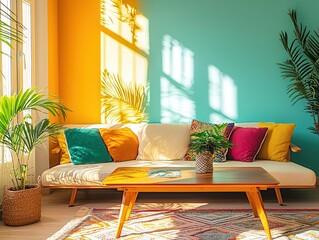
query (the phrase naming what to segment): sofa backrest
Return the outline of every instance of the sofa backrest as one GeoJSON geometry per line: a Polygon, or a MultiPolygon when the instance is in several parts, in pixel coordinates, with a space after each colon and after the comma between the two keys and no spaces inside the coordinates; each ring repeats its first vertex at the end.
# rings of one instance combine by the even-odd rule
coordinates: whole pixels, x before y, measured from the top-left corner
{"type": "MultiPolygon", "coordinates": [[[[137,160],[171,160],[182,159],[186,153],[188,147],[190,135],[190,124],[186,124],[160,123],[156,124],[148,123],[141,123],[139,124],[69,124],[65,125],[65,128],[119,128],[128,127],[138,136],[139,142],[139,146],[137,160]]],[[[57,154],[50,153],[50,167],[59,164],[59,159],[57,159],[57,154]]],[[[258,127],[258,122],[247,122],[245,123],[236,123],[235,126],[248,127],[258,127]]],[[[52,149],[58,145],[56,144],[51,144],[49,149],[52,149]]]]}
{"type": "Polygon", "coordinates": [[[122,128],[127,127],[131,129],[137,136],[139,136],[141,128],[145,125],[147,125],[147,123],[138,123],[136,124],[133,123],[129,124],[67,124],[63,126],[66,128],[113,128],[122,128]]]}
{"type": "Polygon", "coordinates": [[[258,122],[244,122],[240,123],[235,123],[235,126],[243,127],[247,127],[256,128],[258,127],[258,122]]]}

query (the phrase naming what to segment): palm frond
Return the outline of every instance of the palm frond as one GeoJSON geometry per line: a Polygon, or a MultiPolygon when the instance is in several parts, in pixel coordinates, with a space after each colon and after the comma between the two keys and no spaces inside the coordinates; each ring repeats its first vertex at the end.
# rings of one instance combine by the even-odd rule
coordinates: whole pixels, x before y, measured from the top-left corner
{"type": "Polygon", "coordinates": [[[288,78],[290,82],[287,87],[287,93],[293,105],[302,100],[306,100],[305,111],[312,116],[315,128],[310,128],[311,131],[319,135],[318,125],[319,115],[319,37],[319,33],[315,30],[313,35],[308,28],[301,23],[298,24],[296,10],[289,10],[288,14],[292,21],[294,28],[294,38],[290,44],[289,41],[287,32],[282,31],[280,34],[280,40],[289,57],[290,58],[281,63],[278,64],[283,78],[288,78]]]}
{"type": "Polygon", "coordinates": [[[33,110],[42,112],[46,111],[50,112],[53,116],[62,115],[65,120],[66,115],[66,111],[69,111],[69,109],[60,103],[58,99],[53,99],[47,98],[43,93],[37,92],[35,88],[31,88],[24,91],[20,90],[19,92],[9,97],[5,95],[0,98],[0,138],[8,128],[14,118],[21,112],[27,110],[33,110]]]}
{"type": "Polygon", "coordinates": [[[19,42],[19,43],[23,42],[23,34],[22,29],[23,31],[24,27],[20,22],[16,20],[17,18],[15,14],[5,5],[2,3],[0,3],[0,17],[1,15],[0,22],[0,41],[2,42],[11,48],[12,48],[12,42],[19,42]]]}
{"type": "MultiPolygon", "coordinates": [[[[313,62],[315,65],[319,58],[319,36],[318,32],[314,31],[314,35],[309,36],[308,40],[306,44],[306,46],[307,52],[305,52],[313,62]]],[[[317,71],[318,73],[318,70],[317,71]]]]}
{"type": "Polygon", "coordinates": [[[112,74],[104,70],[102,78],[101,93],[102,97],[101,101],[102,107],[101,109],[102,113],[105,117],[105,122],[108,123],[137,123],[142,122],[147,120],[146,108],[147,92],[147,87],[140,84],[132,83],[126,83],[117,75],[112,74]]]}
{"type": "Polygon", "coordinates": [[[62,126],[62,125],[56,123],[50,124],[50,122],[48,119],[44,119],[34,125],[27,122],[23,125],[22,132],[22,137],[25,149],[23,150],[26,152],[30,152],[37,146],[43,143],[44,139],[45,140],[50,136],[55,135],[61,132],[62,126]]]}

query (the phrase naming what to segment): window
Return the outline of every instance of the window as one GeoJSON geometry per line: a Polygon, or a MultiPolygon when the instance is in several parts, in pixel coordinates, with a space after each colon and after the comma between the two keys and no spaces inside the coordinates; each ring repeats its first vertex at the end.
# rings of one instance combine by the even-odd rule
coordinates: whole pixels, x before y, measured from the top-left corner
{"type": "MultiPolygon", "coordinates": [[[[13,48],[11,49],[7,44],[1,43],[0,46],[2,52],[1,57],[1,62],[0,66],[2,74],[0,84],[1,88],[0,91],[1,95],[9,95],[21,88],[25,89],[33,86],[34,66],[34,59],[33,28],[33,0],[1,0],[2,6],[1,5],[2,11],[9,15],[10,14],[9,9],[16,14],[16,18],[24,25],[24,29],[21,29],[24,35],[22,44],[18,44],[9,41],[13,48]]],[[[1,20],[12,25],[9,19],[1,14],[1,20]]]]}
{"type": "MultiPolygon", "coordinates": [[[[0,91],[1,95],[11,95],[11,88],[12,70],[12,60],[11,62],[12,51],[10,47],[7,44],[1,43],[0,46],[2,54],[1,55],[1,73],[2,71],[0,86],[1,87],[0,91]]],[[[0,2],[4,5],[1,5],[1,20],[5,23],[10,25],[10,21],[6,15],[9,15],[10,13],[8,9],[11,9],[11,1],[9,0],[4,0],[0,2]]],[[[13,42],[9,41],[8,41],[10,45],[13,42]]]]}
{"type": "Polygon", "coordinates": [[[22,77],[23,89],[29,88],[32,87],[33,83],[33,77],[34,73],[33,68],[34,65],[32,60],[34,55],[32,52],[33,48],[32,47],[33,39],[32,32],[33,34],[32,27],[33,29],[32,23],[32,19],[31,2],[33,1],[27,0],[23,0],[22,3],[22,22],[25,28],[24,30],[23,28],[23,34],[25,38],[22,45],[22,65],[23,63],[22,70],[23,74],[22,77]]]}
{"type": "MultiPolygon", "coordinates": [[[[24,25],[24,29],[22,29],[23,35],[23,42],[20,44],[16,44],[13,40],[8,43],[12,45],[12,49],[6,44],[0,42],[0,49],[2,53],[0,59],[0,68],[1,72],[0,77],[0,95],[6,95],[11,96],[12,94],[20,89],[25,89],[34,86],[34,34],[33,28],[34,26],[34,0],[1,0],[1,20],[13,27],[17,27],[9,20],[8,16],[12,15],[11,11],[15,14],[15,18],[24,25]]],[[[9,178],[6,167],[4,163],[11,163],[11,156],[10,152],[2,147],[0,147],[0,180],[1,184],[0,189],[0,201],[2,196],[3,186],[9,184],[9,178]]],[[[31,164],[32,169],[28,172],[32,175],[34,168],[31,164]]],[[[32,114],[30,112],[23,114],[32,114]]],[[[30,160],[34,162],[34,158],[30,160]]]]}

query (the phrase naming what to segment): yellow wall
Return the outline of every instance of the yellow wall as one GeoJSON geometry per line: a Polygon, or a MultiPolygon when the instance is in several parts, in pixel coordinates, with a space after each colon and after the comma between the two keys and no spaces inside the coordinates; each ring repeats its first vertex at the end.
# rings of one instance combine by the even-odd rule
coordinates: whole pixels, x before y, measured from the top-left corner
{"type": "MultiPolygon", "coordinates": [[[[58,80],[59,95],[64,104],[73,111],[68,114],[66,123],[98,123],[101,121],[100,112],[100,24],[100,0],[48,0],[53,2],[57,1],[58,23],[58,66],[57,68],[59,73],[58,80]]],[[[57,87],[52,82],[52,88],[57,87]]],[[[56,64],[52,63],[53,69],[56,64]]],[[[53,76],[49,79],[54,81],[53,76]]],[[[51,53],[54,55],[57,53],[51,53]]]]}
{"type": "MultiPolygon", "coordinates": [[[[48,3],[48,89],[49,95],[59,97],[59,73],[58,50],[58,15],[57,0],[49,0],[48,3]]],[[[50,113],[49,115],[50,121],[60,122],[58,117],[53,117],[50,113]]]]}
{"type": "MultiPolygon", "coordinates": [[[[58,0],[47,0],[48,15],[48,45],[48,92],[50,96],[54,96],[59,97],[59,73],[58,50],[58,0]]],[[[49,159],[50,157],[49,167],[59,164],[58,154],[52,154],[51,150],[55,148],[57,144],[54,138],[50,138],[49,145],[49,159]]],[[[49,114],[50,121],[55,122],[60,122],[59,117],[55,117],[49,114]]]]}

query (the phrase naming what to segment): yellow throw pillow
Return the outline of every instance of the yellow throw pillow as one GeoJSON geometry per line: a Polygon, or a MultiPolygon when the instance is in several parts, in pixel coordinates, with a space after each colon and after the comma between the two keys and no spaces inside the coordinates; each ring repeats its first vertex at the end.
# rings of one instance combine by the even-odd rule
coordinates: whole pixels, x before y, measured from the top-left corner
{"type": "Polygon", "coordinates": [[[268,128],[268,132],[261,148],[256,158],[257,159],[267,159],[277,161],[285,162],[289,161],[287,157],[288,157],[289,146],[291,139],[295,126],[295,124],[287,123],[265,123],[259,122],[258,125],[259,128],[268,128]]]}
{"type": "Polygon", "coordinates": [[[99,130],[103,140],[108,149],[109,153],[115,162],[117,162],[136,159],[138,152],[138,144],[139,146],[138,138],[134,132],[131,129],[127,128],[119,128],[115,129],[101,128],[99,130]]]}
{"type": "Polygon", "coordinates": [[[66,140],[64,133],[61,133],[56,136],[58,141],[59,146],[61,150],[61,154],[60,163],[61,164],[71,163],[71,159],[68,150],[68,148],[66,140]]]}

